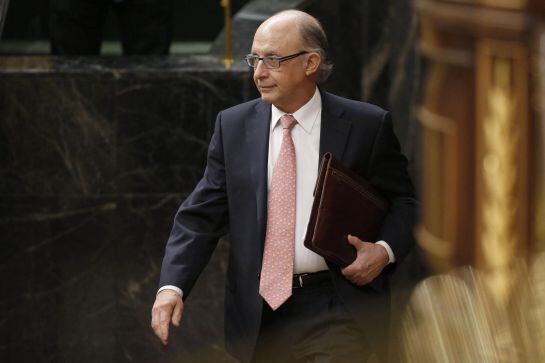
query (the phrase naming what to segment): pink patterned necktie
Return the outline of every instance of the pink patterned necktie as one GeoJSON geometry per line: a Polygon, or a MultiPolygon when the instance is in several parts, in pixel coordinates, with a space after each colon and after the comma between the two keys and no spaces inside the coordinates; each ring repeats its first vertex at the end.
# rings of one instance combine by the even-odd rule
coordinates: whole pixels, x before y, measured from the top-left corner
{"type": "Polygon", "coordinates": [[[297,122],[293,116],[285,114],[280,119],[283,129],[283,139],[277,160],[275,164],[268,196],[267,223],[260,282],[260,294],[274,311],[292,295],[293,268],[295,235],[296,203],[296,160],[295,149],[291,135],[291,130],[297,122]]]}

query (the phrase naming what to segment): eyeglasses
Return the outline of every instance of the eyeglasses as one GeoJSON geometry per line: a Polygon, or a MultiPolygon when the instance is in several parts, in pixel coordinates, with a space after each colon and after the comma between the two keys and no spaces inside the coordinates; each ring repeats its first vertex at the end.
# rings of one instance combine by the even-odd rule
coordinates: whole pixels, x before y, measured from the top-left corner
{"type": "Polygon", "coordinates": [[[280,67],[281,63],[298,57],[304,54],[310,53],[307,51],[300,51],[300,52],[282,57],[274,56],[270,56],[260,57],[253,54],[249,54],[244,57],[248,65],[253,68],[257,67],[259,60],[262,60],[265,65],[269,69],[275,69],[280,67]]]}

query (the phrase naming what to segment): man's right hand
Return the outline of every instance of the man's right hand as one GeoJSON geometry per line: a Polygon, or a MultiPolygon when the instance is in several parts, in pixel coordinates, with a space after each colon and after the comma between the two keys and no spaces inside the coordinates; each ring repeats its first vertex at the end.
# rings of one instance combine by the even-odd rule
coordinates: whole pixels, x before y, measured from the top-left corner
{"type": "Polygon", "coordinates": [[[166,289],[161,291],[157,294],[155,302],[152,309],[152,315],[151,326],[156,336],[161,340],[164,345],[168,345],[169,327],[170,321],[176,327],[180,326],[183,310],[183,302],[181,297],[176,291],[166,289]]]}

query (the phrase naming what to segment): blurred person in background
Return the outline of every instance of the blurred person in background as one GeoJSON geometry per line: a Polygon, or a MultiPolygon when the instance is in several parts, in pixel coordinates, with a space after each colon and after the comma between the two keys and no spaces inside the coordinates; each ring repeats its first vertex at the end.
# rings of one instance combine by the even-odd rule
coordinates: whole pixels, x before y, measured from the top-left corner
{"type": "Polygon", "coordinates": [[[100,55],[103,28],[109,11],[113,9],[118,22],[122,47],[124,55],[168,55],[172,36],[172,0],[51,0],[50,7],[50,25],[51,53],[57,55],[100,55]]]}

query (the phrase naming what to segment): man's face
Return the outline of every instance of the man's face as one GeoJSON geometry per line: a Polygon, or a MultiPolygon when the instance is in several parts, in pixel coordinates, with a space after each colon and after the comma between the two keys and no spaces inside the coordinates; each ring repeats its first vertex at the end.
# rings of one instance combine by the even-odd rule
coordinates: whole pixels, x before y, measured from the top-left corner
{"type": "MultiPolygon", "coordinates": [[[[314,87],[314,82],[305,74],[306,62],[306,55],[302,55],[293,59],[282,62],[279,68],[271,69],[266,67],[263,61],[259,61],[254,70],[253,79],[261,95],[262,100],[273,104],[284,112],[294,112],[307,101],[309,87],[314,87]]],[[[304,50],[304,48],[297,29],[293,23],[281,22],[274,22],[270,24],[264,24],[256,31],[252,47],[252,54],[262,57],[267,56],[276,56],[281,57],[297,53],[304,50]]]]}

